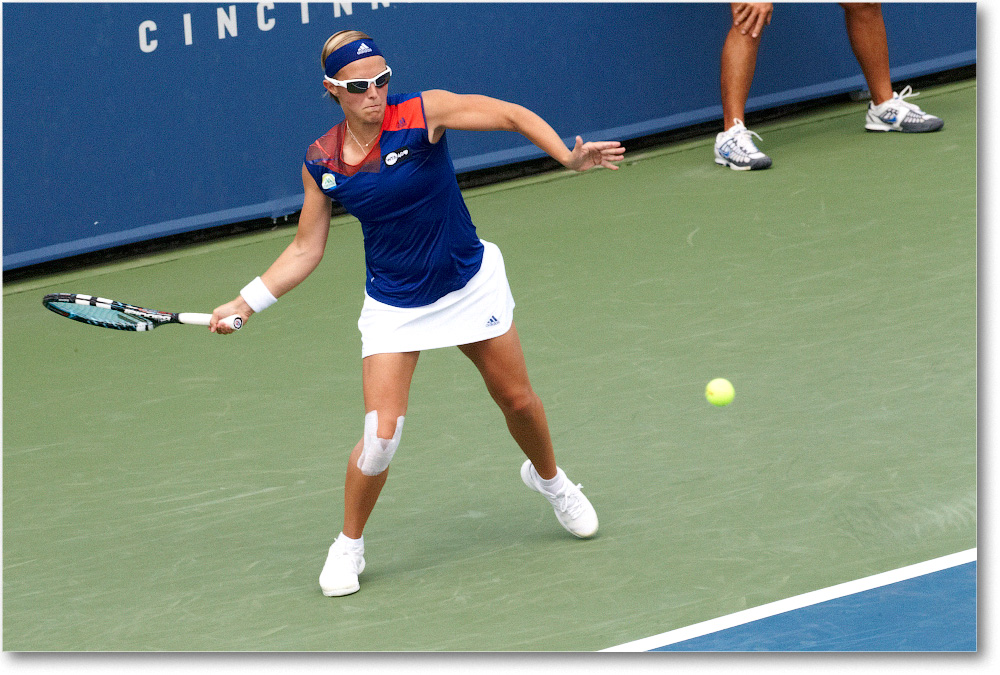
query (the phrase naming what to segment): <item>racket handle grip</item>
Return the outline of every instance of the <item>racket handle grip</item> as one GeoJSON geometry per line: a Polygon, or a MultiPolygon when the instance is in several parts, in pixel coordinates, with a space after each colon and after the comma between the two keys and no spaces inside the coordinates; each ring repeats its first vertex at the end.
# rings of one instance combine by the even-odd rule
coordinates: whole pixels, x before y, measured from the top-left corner
{"type": "MultiPolygon", "coordinates": [[[[210,325],[211,314],[197,313],[178,313],[178,320],[181,324],[206,326],[210,325]]],[[[218,322],[234,330],[239,330],[243,324],[242,318],[235,314],[222,319],[218,322]]]]}
{"type": "Polygon", "coordinates": [[[225,325],[230,328],[234,330],[238,330],[242,327],[243,323],[242,318],[238,315],[234,315],[221,319],[218,323],[225,325]]]}

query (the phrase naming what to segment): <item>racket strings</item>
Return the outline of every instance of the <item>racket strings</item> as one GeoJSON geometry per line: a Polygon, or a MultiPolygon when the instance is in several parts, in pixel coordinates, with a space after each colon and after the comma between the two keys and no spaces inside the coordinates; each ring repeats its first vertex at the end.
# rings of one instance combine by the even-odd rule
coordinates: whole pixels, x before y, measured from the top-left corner
{"type": "MultiPolygon", "coordinates": [[[[88,296],[67,296],[47,296],[44,301],[45,306],[51,310],[66,317],[92,325],[121,330],[144,331],[153,329],[157,324],[153,319],[124,312],[125,306],[116,302],[88,296]]],[[[151,315],[159,315],[157,312],[136,308],[151,315]]],[[[165,314],[165,319],[169,319],[171,315],[165,314]]]]}

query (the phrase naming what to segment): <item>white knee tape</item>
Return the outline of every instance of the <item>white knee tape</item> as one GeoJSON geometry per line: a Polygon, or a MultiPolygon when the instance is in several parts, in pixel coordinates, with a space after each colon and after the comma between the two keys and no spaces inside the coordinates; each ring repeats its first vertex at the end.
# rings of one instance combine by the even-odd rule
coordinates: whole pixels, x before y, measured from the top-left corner
{"type": "Polygon", "coordinates": [[[373,476],[380,474],[386,470],[400,442],[404,420],[403,416],[398,417],[395,432],[392,439],[377,438],[378,422],[378,413],[374,410],[366,414],[365,421],[363,450],[358,460],[357,465],[364,475],[373,476]]]}

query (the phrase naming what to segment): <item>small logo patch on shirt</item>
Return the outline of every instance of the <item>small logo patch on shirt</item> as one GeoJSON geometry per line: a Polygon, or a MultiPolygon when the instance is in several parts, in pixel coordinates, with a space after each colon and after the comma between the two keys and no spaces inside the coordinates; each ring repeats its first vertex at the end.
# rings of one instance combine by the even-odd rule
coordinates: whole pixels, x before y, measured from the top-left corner
{"type": "Polygon", "coordinates": [[[383,160],[386,166],[392,166],[410,157],[410,151],[406,146],[395,151],[390,152],[383,157],[383,160]]]}
{"type": "Polygon", "coordinates": [[[322,189],[327,190],[336,187],[336,179],[334,175],[330,173],[325,173],[322,177],[322,189]]]}

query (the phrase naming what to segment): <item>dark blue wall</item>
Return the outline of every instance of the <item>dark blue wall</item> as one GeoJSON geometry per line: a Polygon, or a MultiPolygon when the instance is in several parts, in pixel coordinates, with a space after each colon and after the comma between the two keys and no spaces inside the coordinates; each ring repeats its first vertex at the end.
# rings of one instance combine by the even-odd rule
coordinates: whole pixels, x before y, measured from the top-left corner
{"type": "MultiPolygon", "coordinates": [[[[219,4],[3,4],[3,246],[4,270],[155,237],[296,211],[301,205],[300,165],[307,145],[343,118],[335,104],[324,98],[319,53],[326,38],[338,29],[357,28],[374,35],[394,70],[392,92],[440,88],[491,95],[523,104],[544,116],[563,137],[626,139],[719,118],[719,53],[730,19],[726,4],[594,3],[537,4],[363,3],[308,3],[308,22],[303,23],[303,3],[219,4]],[[220,14],[235,18],[236,34],[220,33],[220,14]],[[144,52],[141,27],[150,20],[157,28],[146,31],[144,52]],[[190,15],[190,44],[186,44],[185,15],[190,15]]],[[[781,4],[764,36],[749,110],[860,88],[864,85],[844,32],[842,10],[834,4],[781,4]]],[[[976,5],[950,4],[893,4],[884,6],[894,80],[976,63],[976,5]]],[[[541,156],[521,136],[507,133],[459,132],[448,139],[459,172],[541,156]]]]}

